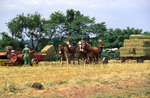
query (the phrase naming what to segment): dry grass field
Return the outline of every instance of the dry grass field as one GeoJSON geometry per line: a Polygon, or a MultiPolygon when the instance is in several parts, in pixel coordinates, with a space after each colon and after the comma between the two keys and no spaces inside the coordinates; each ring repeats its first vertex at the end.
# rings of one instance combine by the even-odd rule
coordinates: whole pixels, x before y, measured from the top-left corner
{"type": "Polygon", "coordinates": [[[85,67],[82,63],[80,66],[76,65],[71,65],[67,66],[65,61],[61,67],[58,62],[41,62],[40,61],[39,66],[33,67],[15,67],[1,66],[0,69],[0,98],[28,98],[26,97],[33,98],[87,98],[110,97],[142,97],[146,98],[150,97],[150,64],[149,60],[144,63],[135,63],[135,61],[131,61],[123,64],[119,62],[121,61],[111,60],[108,65],[104,65],[100,63],[98,64],[91,64],[93,65],[88,64],[85,67]],[[36,86],[34,85],[37,84],[36,86]]]}

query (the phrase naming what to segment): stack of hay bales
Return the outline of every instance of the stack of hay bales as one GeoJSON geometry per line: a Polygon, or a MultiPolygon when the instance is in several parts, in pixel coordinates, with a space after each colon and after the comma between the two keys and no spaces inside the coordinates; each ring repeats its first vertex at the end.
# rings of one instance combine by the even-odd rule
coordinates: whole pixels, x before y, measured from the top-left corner
{"type": "Polygon", "coordinates": [[[6,46],[6,50],[13,50],[13,46],[6,46]]]}
{"type": "Polygon", "coordinates": [[[41,52],[44,57],[44,59],[47,59],[55,55],[55,49],[53,45],[47,45],[46,47],[41,50],[41,52]]]}
{"type": "Polygon", "coordinates": [[[146,56],[150,56],[150,36],[136,35],[131,35],[129,39],[124,40],[124,47],[121,47],[119,51],[120,51],[120,57],[139,57],[146,56]]]}

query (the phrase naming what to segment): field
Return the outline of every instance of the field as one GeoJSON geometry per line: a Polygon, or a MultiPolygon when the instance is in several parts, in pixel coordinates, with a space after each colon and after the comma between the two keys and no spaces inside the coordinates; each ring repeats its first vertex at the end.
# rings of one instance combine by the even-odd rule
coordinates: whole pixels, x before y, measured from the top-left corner
{"type": "Polygon", "coordinates": [[[67,66],[65,61],[61,67],[58,62],[41,62],[40,61],[39,66],[33,67],[13,67],[1,66],[0,69],[0,98],[28,98],[26,97],[35,98],[67,98],[87,98],[110,97],[142,97],[146,98],[150,97],[150,62],[148,61],[144,63],[134,63],[134,61],[122,64],[123,63],[118,63],[121,61],[115,61],[111,60],[109,64],[105,65],[100,63],[99,64],[95,64],[84,66],[82,63],[80,66],[76,65],[71,65],[67,66]]]}

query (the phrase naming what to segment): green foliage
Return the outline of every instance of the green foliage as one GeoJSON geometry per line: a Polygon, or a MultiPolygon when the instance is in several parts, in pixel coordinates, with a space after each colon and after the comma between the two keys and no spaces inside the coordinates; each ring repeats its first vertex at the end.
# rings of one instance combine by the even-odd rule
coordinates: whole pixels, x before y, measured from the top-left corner
{"type": "Polygon", "coordinates": [[[68,32],[64,35],[68,36],[67,39],[69,40],[73,40],[72,43],[74,44],[78,43],[79,40],[80,42],[81,38],[85,39],[91,32],[90,33],[91,29],[90,26],[93,25],[93,24],[95,20],[94,18],[91,19],[87,16],[85,16],[78,11],[75,11],[71,9],[72,10],[67,10],[66,20],[67,22],[65,28],[66,26],[66,32],[68,32]]]}
{"type": "Polygon", "coordinates": [[[43,27],[44,28],[44,32],[46,33],[48,39],[50,40],[54,37],[59,37],[61,39],[65,38],[64,37],[64,32],[63,34],[64,30],[65,22],[65,17],[63,13],[59,11],[57,12],[55,12],[50,15],[50,20],[47,20],[43,27]]]}
{"type": "Polygon", "coordinates": [[[140,30],[138,29],[131,28],[131,30],[128,26],[127,29],[124,29],[122,30],[118,28],[114,30],[112,29],[108,29],[104,35],[104,37],[99,39],[103,39],[103,41],[105,45],[106,48],[119,48],[123,46],[123,43],[125,39],[129,39],[129,36],[133,34],[137,35],[135,34],[141,34],[142,32],[141,28],[140,30]]]}
{"type": "Polygon", "coordinates": [[[42,38],[46,36],[45,32],[44,34],[43,31],[43,24],[45,20],[43,19],[41,19],[41,15],[36,12],[35,14],[28,14],[26,17],[24,14],[18,15],[9,22],[8,21],[7,25],[13,37],[20,39],[26,38],[25,37],[25,36],[29,38],[30,38],[32,44],[32,48],[36,50],[38,49],[39,42],[42,38]],[[37,41],[37,44],[35,45],[34,46],[34,41],[37,41]]]}
{"type": "Polygon", "coordinates": [[[143,35],[148,36],[150,36],[150,32],[144,32],[143,35]]]}
{"type": "Polygon", "coordinates": [[[3,32],[1,33],[2,37],[2,40],[0,40],[0,51],[4,52],[3,51],[5,50],[5,46],[13,46],[13,49],[16,50],[21,50],[21,52],[24,47],[25,43],[23,40],[23,39],[20,41],[16,39],[14,39],[14,38],[9,36],[7,33],[3,32]]]}
{"type": "Polygon", "coordinates": [[[110,60],[111,59],[119,60],[120,58],[121,60],[119,51],[115,52],[102,52],[102,57],[106,57],[110,60]]]}
{"type": "MultiPolygon", "coordinates": [[[[99,23],[95,23],[95,17],[91,18],[88,16],[86,16],[79,11],[76,11],[72,9],[68,9],[65,14],[60,11],[57,11],[51,14],[48,20],[42,19],[40,14],[36,12],[34,14],[30,14],[24,15],[24,13],[18,15],[9,22],[8,21],[7,25],[11,33],[12,37],[8,36],[6,33],[2,33],[3,38],[0,42],[0,51],[3,51],[6,44],[8,45],[12,45],[15,49],[19,48],[20,51],[23,48],[25,43],[23,39],[27,36],[30,40],[28,41],[29,45],[33,51],[34,50],[39,51],[48,44],[49,45],[54,45],[56,52],[57,50],[57,45],[60,44],[66,45],[63,42],[63,40],[69,40],[72,45],[76,46],[79,41],[83,41],[85,42],[87,41],[92,47],[99,46],[99,41],[97,40],[102,39],[105,46],[105,48],[118,48],[118,49],[123,46],[124,39],[129,39],[130,34],[142,34],[142,29],[138,29],[127,27],[128,28],[122,30],[118,28],[114,29],[111,28],[107,30],[105,22],[99,23]],[[18,39],[22,39],[19,42],[18,39]]],[[[116,58],[114,59],[119,59],[119,52],[115,52],[117,53],[103,53],[102,56],[106,56],[110,59],[116,58]]],[[[150,36],[150,32],[144,32],[143,35],[150,36]]],[[[52,60],[58,60],[58,56],[55,56],[52,60]]]]}

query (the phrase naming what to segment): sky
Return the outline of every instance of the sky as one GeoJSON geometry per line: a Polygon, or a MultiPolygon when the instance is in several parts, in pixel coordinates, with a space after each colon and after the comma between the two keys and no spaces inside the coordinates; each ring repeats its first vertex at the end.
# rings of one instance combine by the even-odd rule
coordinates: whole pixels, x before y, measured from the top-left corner
{"type": "MultiPolygon", "coordinates": [[[[49,19],[50,14],[59,11],[63,12],[65,14],[67,9],[72,9],[76,11],[79,11],[86,16],[88,16],[91,18],[95,17],[96,20],[94,21],[97,23],[105,22],[107,24],[105,24],[108,29],[110,28],[117,29],[115,28],[125,29],[128,27],[138,29],[143,29],[143,32],[147,31],[150,32],[150,0],[0,0],[0,32],[6,32],[9,34],[10,34],[6,23],[10,22],[10,21],[18,15],[24,13],[25,15],[29,14],[33,14],[36,12],[40,13],[42,16],[42,18],[49,19]]],[[[0,37],[1,39],[1,35],[0,37]]]]}

